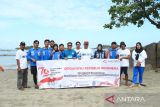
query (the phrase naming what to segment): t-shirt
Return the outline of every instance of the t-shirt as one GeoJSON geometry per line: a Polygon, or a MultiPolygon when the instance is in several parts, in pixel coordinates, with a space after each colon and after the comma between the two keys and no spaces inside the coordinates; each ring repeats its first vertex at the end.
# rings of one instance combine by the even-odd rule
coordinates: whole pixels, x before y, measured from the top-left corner
{"type": "Polygon", "coordinates": [[[68,49],[64,51],[63,54],[63,59],[66,58],[70,59],[77,58],[77,56],[75,50],[71,49],[73,50],[68,50],[68,49]]]}
{"type": "Polygon", "coordinates": [[[118,50],[117,48],[115,49],[110,48],[109,51],[109,58],[112,59],[116,59],[116,55],[118,50]]]}
{"type": "Polygon", "coordinates": [[[77,56],[77,58],[80,58],[80,50],[82,49],[75,49],[77,56]]]}
{"type": "Polygon", "coordinates": [[[59,60],[60,58],[61,52],[54,52],[52,59],[53,60],[59,60]]]}
{"type": "Polygon", "coordinates": [[[81,59],[89,59],[93,58],[93,51],[90,49],[81,49],[80,51],[80,55],[81,59]]]}
{"type": "MultiPolygon", "coordinates": [[[[130,55],[130,50],[128,49],[123,49],[125,50],[120,49],[117,51],[117,55],[119,55],[119,59],[123,57],[128,57],[126,56],[130,55]]],[[[120,61],[122,67],[129,67],[129,59],[122,59],[122,61],[120,61]]]]}
{"type": "Polygon", "coordinates": [[[25,50],[23,52],[21,49],[17,51],[16,54],[16,59],[20,61],[20,67],[21,69],[25,69],[28,68],[27,61],[27,56],[26,58],[27,54],[25,50]]]}

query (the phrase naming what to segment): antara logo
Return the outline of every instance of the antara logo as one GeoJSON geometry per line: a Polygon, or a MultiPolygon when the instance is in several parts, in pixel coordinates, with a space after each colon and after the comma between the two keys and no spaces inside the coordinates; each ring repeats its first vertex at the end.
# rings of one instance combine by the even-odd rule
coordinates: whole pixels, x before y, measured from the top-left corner
{"type": "Polygon", "coordinates": [[[113,95],[111,96],[106,98],[105,100],[113,104],[115,104],[115,96],[113,95]]]}

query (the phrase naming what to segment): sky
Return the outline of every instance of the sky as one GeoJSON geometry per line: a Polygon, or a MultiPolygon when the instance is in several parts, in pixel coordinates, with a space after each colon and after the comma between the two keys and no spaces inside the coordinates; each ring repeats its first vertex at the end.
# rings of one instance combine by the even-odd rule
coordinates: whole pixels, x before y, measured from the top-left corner
{"type": "Polygon", "coordinates": [[[99,43],[103,44],[110,45],[112,41],[116,41],[118,44],[122,41],[124,41],[128,47],[135,46],[136,42],[140,41],[144,45],[154,42],[160,42],[160,31],[156,27],[152,25],[146,20],[144,25],[139,28],[135,26],[131,25],[124,27],[112,29],[112,30],[103,28],[103,25],[110,22],[110,17],[108,13],[108,10],[112,4],[110,0],[0,0],[0,38],[1,36],[0,43],[0,49],[13,49],[19,46],[20,41],[25,41],[28,46],[32,45],[33,41],[37,39],[40,41],[40,46],[43,47],[43,41],[46,39],[54,40],[57,44],[64,43],[66,47],[66,42],[73,42],[73,45],[77,41],[84,42],[82,41],[88,40],[91,48],[96,47],[99,43]]]}

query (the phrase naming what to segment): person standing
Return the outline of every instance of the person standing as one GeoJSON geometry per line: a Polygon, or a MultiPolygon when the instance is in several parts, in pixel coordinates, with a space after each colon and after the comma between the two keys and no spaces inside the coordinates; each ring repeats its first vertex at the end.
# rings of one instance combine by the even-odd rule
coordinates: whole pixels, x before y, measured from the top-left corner
{"type": "Polygon", "coordinates": [[[128,86],[128,72],[129,64],[130,54],[130,50],[126,48],[126,44],[123,42],[120,43],[120,48],[117,52],[117,59],[121,60],[120,61],[121,66],[120,73],[120,78],[121,80],[121,76],[124,72],[125,76],[125,85],[128,86]]]}
{"type": "Polygon", "coordinates": [[[83,59],[92,59],[94,55],[93,56],[93,52],[89,47],[89,42],[88,41],[84,41],[84,45],[83,43],[84,47],[84,48],[80,50],[80,58],[83,59]]]}
{"type": "Polygon", "coordinates": [[[63,59],[64,49],[64,44],[59,44],[59,49],[60,55],[60,59],[63,59]]]}
{"type": "Polygon", "coordinates": [[[77,56],[77,58],[80,58],[80,51],[81,47],[80,49],[81,44],[78,40],[76,43],[76,49],[75,49],[77,56]]]}
{"type": "Polygon", "coordinates": [[[139,74],[139,82],[138,82],[140,87],[140,85],[142,85],[143,80],[143,76],[145,65],[145,60],[147,57],[146,51],[144,50],[140,42],[137,42],[136,44],[136,48],[132,53],[132,57],[134,65],[133,72],[133,82],[131,86],[129,87],[133,87],[137,82],[137,77],[139,74]]]}
{"type": "Polygon", "coordinates": [[[59,44],[59,50],[60,52],[64,52],[64,44],[59,44]]]}
{"type": "Polygon", "coordinates": [[[32,48],[28,51],[27,58],[30,62],[31,70],[31,74],[33,75],[33,79],[35,86],[36,89],[38,89],[37,80],[37,67],[36,62],[40,60],[41,60],[41,49],[39,47],[39,41],[37,40],[36,39],[33,43],[33,48],[32,48]]]}
{"type": "Polygon", "coordinates": [[[62,60],[63,59],[67,59],[65,60],[70,59],[76,59],[77,57],[76,51],[72,49],[72,44],[73,43],[69,42],[67,44],[67,48],[61,55],[62,60]]]}
{"type": "Polygon", "coordinates": [[[102,44],[98,44],[97,49],[94,54],[94,58],[99,59],[105,59],[106,57],[106,53],[103,49],[103,48],[102,44]]]}
{"type": "Polygon", "coordinates": [[[54,46],[55,43],[54,40],[51,40],[49,44],[50,46],[51,51],[52,50],[54,46]]]}
{"type": "Polygon", "coordinates": [[[20,45],[20,49],[16,52],[16,56],[17,68],[17,88],[20,90],[24,90],[24,88],[31,88],[27,85],[28,81],[28,69],[27,58],[27,54],[25,50],[25,42],[21,42],[20,45]]]}
{"type": "Polygon", "coordinates": [[[52,51],[49,47],[50,42],[47,38],[44,42],[45,47],[43,48],[42,49],[41,60],[51,60],[52,58],[52,51]]]}
{"type": "Polygon", "coordinates": [[[112,42],[111,44],[111,48],[106,52],[106,58],[112,59],[116,59],[117,58],[117,54],[116,54],[118,50],[117,47],[117,43],[116,42],[112,42]]]}
{"type": "Polygon", "coordinates": [[[52,55],[52,60],[59,60],[61,57],[61,53],[58,49],[58,44],[54,44],[53,51],[52,50],[53,57],[52,55]]]}

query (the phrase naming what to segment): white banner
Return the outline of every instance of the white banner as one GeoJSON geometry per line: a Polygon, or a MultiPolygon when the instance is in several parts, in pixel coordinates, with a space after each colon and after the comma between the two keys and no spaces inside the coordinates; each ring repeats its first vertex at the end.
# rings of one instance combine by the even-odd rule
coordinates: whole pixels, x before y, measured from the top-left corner
{"type": "Polygon", "coordinates": [[[108,86],[119,87],[120,77],[120,64],[119,60],[115,59],[102,59],[82,60],[75,60],[71,59],[69,60],[55,60],[43,61],[39,61],[37,62],[38,78],[38,84],[40,89],[47,88],[60,88],[79,87],[100,86],[108,86]]]}

